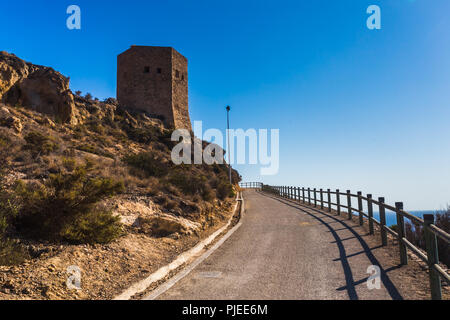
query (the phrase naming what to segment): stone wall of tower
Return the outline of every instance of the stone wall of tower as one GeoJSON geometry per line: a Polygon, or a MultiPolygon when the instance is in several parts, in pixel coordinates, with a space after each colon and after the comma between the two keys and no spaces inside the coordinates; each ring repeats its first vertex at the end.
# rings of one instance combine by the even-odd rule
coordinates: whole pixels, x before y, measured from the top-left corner
{"type": "Polygon", "coordinates": [[[188,84],[187,59],[172,48],[166,47],[133,46],[118,56],[117,67],[117,98],[120,105],[127,109],[139,112],[144,112],[151,116],[162,118],[166,126],[170,127],[191,129],[188,107],[188,84]]]}
{"type": "Polygon", "coordinates": [[[188,108],[188,63],[186,58],[177,52],[178,51],[172,50],[172,66],[173,70],[172,85],[172,105],[174,117],[175,127],[178,128],[186,128],[190,129],[191,127],[188,108]]]}

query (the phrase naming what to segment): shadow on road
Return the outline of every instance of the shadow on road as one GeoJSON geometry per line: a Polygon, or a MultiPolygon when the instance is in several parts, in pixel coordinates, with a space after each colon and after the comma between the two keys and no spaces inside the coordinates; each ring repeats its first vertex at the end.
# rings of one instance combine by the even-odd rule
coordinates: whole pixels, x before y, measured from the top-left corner
{"type": "Polygon", "coordinates": [[[314,208],[309,207],[305,207],[301,204],[293,204],[291,201],[282,199],[259,191],[260,194],[273,199],[303,212],[317,220],[326,226],[335,239],[334,243],[338,246],[340,258],[335,260],[340,260],[344,271],[346,284],[346,285],[335,290],[347,290],[348,295],[350,300],[358,300],[358,296],[355,287],[367,281],[369,277],[356,281],[354,280],[352,271],[349,263],[348,258],[359,254],[365,254],[373,266],[374,265],[379,266],[381,271],[381,280],[384,286],[393,300],[403,300],[403,298],[386,273],[402,266],[400,265],[385,269],[383,268],[371,251],[382,246],[370,248],[363,238],[350,226],[345,222],[330,214],[314,208]],[[363,249],[363,251],[353,254],[347,256],[343,241],[348,240],[350,238],[341,239],[337,233],[340,230],[349,230],[360,243],[363,249]],[[331,225],[336,223],[340,224],[345,228],[338,229],[334,229],[331,225]],[[309,211],[317,212],[323,216],[320,217],[309,211]],[[333,222],[324,221],[325,218],[330,218],[333,222]]]}

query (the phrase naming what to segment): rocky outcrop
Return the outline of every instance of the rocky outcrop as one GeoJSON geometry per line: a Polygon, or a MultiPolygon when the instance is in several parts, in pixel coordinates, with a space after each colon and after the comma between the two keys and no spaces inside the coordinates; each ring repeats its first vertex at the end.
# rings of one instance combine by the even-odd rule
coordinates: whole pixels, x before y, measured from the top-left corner
{"type": "Polygon", "coordinates": [[[6,104],[14,106],[18,105],[24,107],[52,116],[57,120],[66,123],[76,124],[77,120],[74,99],[73,95],[69,88],[69,79],[51,68],[31,64],[24,61],[12,54],[5,52],[0,52],[0,100],[6,104]]]}
{"type": "Polygon", "coordinates": [[[16,133],[20,133],[21,132],[23,127],[22,123],[19,118],[18,118],[11,114],[7,108],[1,105],[0,106],[0,126],[8,127],[9,128],[13,129],[16,133]]]}
{"type": "Polygon", "coordinates": [[[183,234],[191,235],[194,232],[198,231],[200,228],[199,224],[183,218],[179,217],[174,217],[167,214],[160,213],[160,214],[152,216],[148,218],[144,218],[140,217],[136,223],[138,224],[141,232],[150,235],[158,237],[165,237],[176,234],[180,235],[183,234]]]}
{"type": "Polygon", "coordinates": [[[35,69],[32,65],[18,58],[14,55],[6,52],[0,52],[0,98],[6,94],[12,87],[22,79],[26,78],[29,74],[29,73],[34,71],[35,69]]]}

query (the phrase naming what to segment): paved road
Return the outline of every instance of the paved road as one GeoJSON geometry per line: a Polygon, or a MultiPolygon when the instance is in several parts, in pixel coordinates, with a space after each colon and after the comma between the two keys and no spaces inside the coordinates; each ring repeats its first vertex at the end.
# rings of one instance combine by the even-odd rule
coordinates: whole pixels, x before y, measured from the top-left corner
{"type": "Polygon", "coordinates": [[[402,297],[383,269],[381,290],[369,290],[366,283],[368,266],[379,264],[369,247],[374,244],[368,244],[358,232],[346,226],[356,224],[331,214],[318,212],[313,209],[252,191],[245,191],[246,212],[242,220],[242,226],[220,247],[189,274],[160,296],[157,299],[197,299],[201,300],[216,299],[398,299],[402,297]]]}

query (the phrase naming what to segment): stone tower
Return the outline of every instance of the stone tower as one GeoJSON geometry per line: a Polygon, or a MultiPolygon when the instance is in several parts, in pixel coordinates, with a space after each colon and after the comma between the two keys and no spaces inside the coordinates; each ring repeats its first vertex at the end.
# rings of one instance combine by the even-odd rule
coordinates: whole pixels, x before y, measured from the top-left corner
{"type": "Polygon", "coordinates": [[[188,108],[188,72],[187,59],[171,47],[131,46],[131,48],[118,55],[117,68],[117,97],[119,104],[125,108],[161,118],[168,127],[191,129],[191,125],[188,108]]]}

